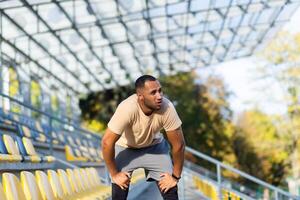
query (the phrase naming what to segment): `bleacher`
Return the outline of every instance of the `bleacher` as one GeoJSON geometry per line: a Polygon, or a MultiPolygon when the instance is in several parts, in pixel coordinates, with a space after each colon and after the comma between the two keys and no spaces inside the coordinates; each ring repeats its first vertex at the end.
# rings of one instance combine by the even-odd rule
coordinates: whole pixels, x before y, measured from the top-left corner
{"type": "MultiPolygon", "coordinates": [[[[63,119],[59,119],[41,111],[36,110],[50,119],[56,121],[56,125],[52,127],[51,124],[45,124],[40,121],[25,115],[13,112],[0,108],[0,168],[1,174],[0,199],[12,200],[35,199],[39,200],[66,199],[109,199],[111,195],[111,189],[105,168],[101,153],[100,144],[100,137],[74,125],[72,131],[65,127],[71,126],[63,119]]],[[[132,177],[132,187],[145,177],[142,170],[137,170],[132,177]]],[[[20,103],[20,105],[30,109],[30,106],[20,103]]]]}

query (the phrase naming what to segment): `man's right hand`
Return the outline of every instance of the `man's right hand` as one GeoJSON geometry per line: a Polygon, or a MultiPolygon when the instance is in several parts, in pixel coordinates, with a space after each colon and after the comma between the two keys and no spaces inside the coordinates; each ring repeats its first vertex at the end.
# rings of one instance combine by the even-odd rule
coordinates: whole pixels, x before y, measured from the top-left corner
{"type": "Polygon", "coordinates": [[[129,186],[130,180],[130,174],[127,172],[120,172],[116,173],[116,174],[112,176],[112,182],[116,184],[120,187],[121,187],[122,190],[126,190],[129,186]]]}

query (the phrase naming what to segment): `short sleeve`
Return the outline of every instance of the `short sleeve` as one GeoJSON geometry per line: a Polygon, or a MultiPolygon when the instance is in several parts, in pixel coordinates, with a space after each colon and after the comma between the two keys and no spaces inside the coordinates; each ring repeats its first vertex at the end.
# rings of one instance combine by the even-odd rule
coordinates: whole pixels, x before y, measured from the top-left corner
{"type": "Polygon", "coordinates": [[[123,132],[125,128],[130,122],[130,112],[128,112],[128,109],[124,102],[120,103],[111,119],[110,120],[108,124],[108,128],[113,132],[119,135],[121,135],[123,132]]]}
{"type": "Polygon", "coordinates": [[[176,129],[181,126],[182,123],[172,103],[170,102],[168,102],[168,106],[165,113],[164,112],[163,119],[163,127],[165,131],[171,131],[176,129]]]}

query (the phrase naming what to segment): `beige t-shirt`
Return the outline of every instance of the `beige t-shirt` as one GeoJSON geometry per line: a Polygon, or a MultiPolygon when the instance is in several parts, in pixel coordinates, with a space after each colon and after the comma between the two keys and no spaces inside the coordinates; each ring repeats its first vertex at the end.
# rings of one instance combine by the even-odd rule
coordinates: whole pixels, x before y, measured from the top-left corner
{"type": "Polygon", "coordinates": [[[141,109],[138,103],[137,95],[135,94],[129,97],[120,103],[117,108],[114,114],[108,124],[109,129],[115,133],[121,135],[120,139],[118,140],[116,144],[124,147],[135,148],[140,148],[150,146],[158,143],[162,141],[163,136],[160,132],[161,128],[167,131],[171,131],[176,129],[181,126],[182,123],[173,105],[167,98],[163,98],[163,102],[160,110],[155,111],[149,116],[145,115],[141,109]]]}

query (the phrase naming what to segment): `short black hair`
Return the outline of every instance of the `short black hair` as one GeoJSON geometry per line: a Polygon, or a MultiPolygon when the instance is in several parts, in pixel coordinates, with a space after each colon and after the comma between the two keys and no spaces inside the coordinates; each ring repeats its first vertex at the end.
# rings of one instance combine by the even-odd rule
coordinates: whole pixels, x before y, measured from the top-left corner
{"type": "Polygon", "coordinates": [[[154,81],[158,80],[154,77],[150,75],[143,75],[139,77],[135,82],[135,89],[137,90],[139,88],[143,88],[145,84],[146,81],[154,81]]]}

